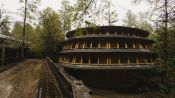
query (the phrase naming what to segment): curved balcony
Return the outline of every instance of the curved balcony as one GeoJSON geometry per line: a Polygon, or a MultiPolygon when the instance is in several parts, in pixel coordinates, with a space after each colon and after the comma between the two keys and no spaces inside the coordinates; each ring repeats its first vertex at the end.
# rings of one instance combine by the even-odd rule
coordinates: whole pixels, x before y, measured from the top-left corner
{"type": "Polygon", "coordinates": [[[140,69],[147,69],[155,67],[157,65],[151,64],[137,64],[139,65],[133,64],[109,64],[111,65],[107,64],[100,65],[98,64],[93,64],[93,66],[90,64],[78,64],[74,65],[70,64],[64,64],[61,66],[64,66],[66,68],[72,68],[70,69],[74,68],[72,69],[86,70],[84,69],[89,70],[114,70],[119,69],[117,70],[126,69],[133,69],[133,70],[137,69],[135,70],[140,69]]]}
{"type": "Polygon", "coordinates": [[[93,49],[74,49],[64,50],[59,53],[63,53],[61,54],[65,53],[156,53],[154,51],[143,49],[103,49],[95,48],[93,49]]]}
{"type": "Polygon", "coordinates": [[[107,68],[111,66],[111,70],[113,68],[121,68],[136,67],[138,68],[147,67],[151,65],[154,65],[155,60],[155,56],[150,54],[144,55],[118,55],[98,54],[94,56],[93,56],[89,54],[79,55],[70,54],[66,55],[61,55],[59,58],[59,62],[63,64],[64,66],[71,67],[79,67],[79,68],[85,66],[85,68],[95,68],[100,67],[99,70],[102,66],[102,68],[107,68]]]}
{"type": "Polygon", "coordinates": [[[64,47],[63,48],[64,50],[69,49],[88,49],[88,48],[90,49],[97,48],[101,49],[102,48],[120,49],[151,49],[152,47],[152,43],[154,42],[149,40],[145,40],[139,41],[141,40],[137,40],[129,39],[131,40],[125,39],[127,40],[123,39],[119,40],[120,39],[107,39],[103,38],[105,39],[92,39],[88,40],[84,39],[70,40],[64,43],[64,47]]]}

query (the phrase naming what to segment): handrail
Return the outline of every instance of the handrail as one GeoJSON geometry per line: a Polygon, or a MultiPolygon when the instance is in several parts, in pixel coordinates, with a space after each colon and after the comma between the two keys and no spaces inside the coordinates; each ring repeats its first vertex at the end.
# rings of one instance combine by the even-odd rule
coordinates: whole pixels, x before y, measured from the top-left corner
{"type": "Polygon", "coordinates": [[[82,81],[75,79],[75,78],[64,71],[64,68],[59,65],[54,63],[51,59],[47,57],[48,64],[54,75],[58,83],[58,84],[60,87],[64,97],[71,98],[91,98],[90,93],[89,95],[90,91],[90,90],[84,85],[82,81]]]}

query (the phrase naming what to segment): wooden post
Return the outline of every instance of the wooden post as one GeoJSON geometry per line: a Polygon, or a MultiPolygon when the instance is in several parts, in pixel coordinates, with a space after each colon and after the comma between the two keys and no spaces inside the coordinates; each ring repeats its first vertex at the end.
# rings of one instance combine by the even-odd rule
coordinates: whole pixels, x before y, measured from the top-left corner
{"type": "Polygon", "coordinates": [[[133,48],[136,48],[135,45],[134,41],[133,44],[133,48]]]}
{"type": "Polygon", "coordinates": [[[74,62],[75,65],[77,60],[76,56],[75,55],[74,62]]]}
{"type": "Polygon", "coordinates": [[[90,64],[91,63],[90,56],[89,59],[88,63],[90,64]]]}
{"type": "Polygon", "coordinates": [[[117,48],[119,48],[119,43],[117,41],[117,48]]]}
{"type": "Polygon", "coordinates": [[[83,57],[81,57],[81,65],[83,62],[83,57]]]}
{"type": "Polygon", "coordinates": [[[130,64],[130,59],[128,55],[128,64],[130,64]]]}
{"type": "Polygon", "coordinates": [[[145,59],[146,65],[148,63],[147,58],[145,59]]]}
{"type": "Polygon", "coordinates": [[[3,66],[5,63],[5,54],[6,50],[5,47],[6,49],[5,41],[5,39],[2,43],[2,56],[1,61],[3,66]]]}
{"type": "Polygon", "coordinates": [[[137,56],[136,59],[136,64],[139,64],[139,61],[137,56]]]}
{"type": "Polygon", "coordinates": [[[79,41],[77,44],[77,48],[80,48],[78,47],[79,45],[79,41]]]}
{"type": "Polygon", "coordinates": [[[126,41],[125,43],[125,48],[128,48],[126,41]]]}
{"type": "Polygon", "coordinates": [[[85,41],[83,44],[83,48],[85,48],[85,41]]]}
{"type": "Polygon", "coordinates": [[[92,48],[92,43],[91,41],[90,48],[92,48]]]}
{"type": "Polygon", "coordinates": [[[98,47],[99,49],[100,47],[100,42],[99,40],[98,47]]]}
{"type": "Polygon", "coordinates": [[[118,64],[120,64],[121,63],[120,56],[118,59],[118,64]]]}
{"type": "Polygon", "coordinates": [[[108,47],[108,42],[107,40],[106,47],[107,49],[108,47]]]}
{"type": "Polygon", "coordinates": [[[108,48],[111,48],[110,41],[108,41],[108,48]]]}
{"type": "Polygon", "coordinates": [[[111,64],[111,57],[107,58],[109,59],[109,64],[111,64]]]}
{"type": "Polygon", "coordinates": [[[141,43],[139,43],[139,47],[142,48],[143,48],[141,43]]]}

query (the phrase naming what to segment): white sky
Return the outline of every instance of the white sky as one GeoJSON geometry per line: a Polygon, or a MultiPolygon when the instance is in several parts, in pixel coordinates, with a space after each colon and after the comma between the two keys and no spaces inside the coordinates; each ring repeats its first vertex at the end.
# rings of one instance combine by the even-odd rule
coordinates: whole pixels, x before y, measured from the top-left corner
{"type": "MultiPolygon", "coordinates": [[[[130,9],[133,12],[137,14],[140,12],[143,12],[147,10],[148,9],[148,5],[147,7],[146,3],[142,3],[139,5],[137,5],[137,6],[131,3],[132,0],[111,0],[113,3],[114,4],[113,9],[115,9],[117,11],[118,15],[117,19],[120,20],[117,23],[117,25],[122,25],[122,20],[124,17],[126,13],[126,11],[130,9]]],[[[13,21],[21,21],[21,19],[19,15],[18,13],[17,15],[18,10],[20,7],[19,0],[0,0],[0,5],[1,9],[3,5],[4,10],[5,8],[7,12],[11,12],[8,14],[10,14],[13,21]]],[[[40,10],[46,8],[46,7],[50,7],[54,9],[56,11],[60,10],[61,8],[61,0],[41,0],[41,4],[38,6],[40,6],[39,8],[40,10]]],[[[75,0],[70,0],[73,1],[75,0]]]]}

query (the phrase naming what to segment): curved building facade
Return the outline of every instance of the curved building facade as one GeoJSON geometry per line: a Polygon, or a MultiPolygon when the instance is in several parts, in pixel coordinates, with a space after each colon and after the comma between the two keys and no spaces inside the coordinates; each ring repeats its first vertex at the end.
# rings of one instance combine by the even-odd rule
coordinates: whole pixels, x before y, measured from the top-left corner
{"type": "MultiPolygon", "coordinates": [[[[60,53],[59,59],[59,63],[61,63],[65,69],[67,69],[70,73],[75,74],[80,74],[80,72],[82,76],[77,76],[81,78],[82,78],[86,77],[87,81],[97,81],[92,79],[92,77],[97,79],[99,78],[104,80],[104,79],[106,75],[108,81],[109,79],[110,81],[109,76],[111,77],[111,81],[115,80],[114,77],[122,76],[119,80],[126,81],[121,79],[123,77],[129,76],[130,74],[131,69],[135,69],[137,70],[151,68],[155,65],[154,64],[156,58],[156,54],[155,52],[151,50],[154,41],[145,38],[149,36],[149,32],[142,30],[134,28],[115,26],[99,26],[97,27],[91,27],[78,29],[71,31],[66,34],[67,39],[64,43],[64,45],[63,49],[60,53]],[[123,74],[124,76],[120,75],[118,74],[123,74]],[[101,74],[105,73],[105,75],[101,74]],[[112,70],[113,72],[110,71],[112,70]],[[101,78],[99,77],[102,76],[101,78]]],[[[107,81],[108,85],[111,82],[107,81]]]]}

